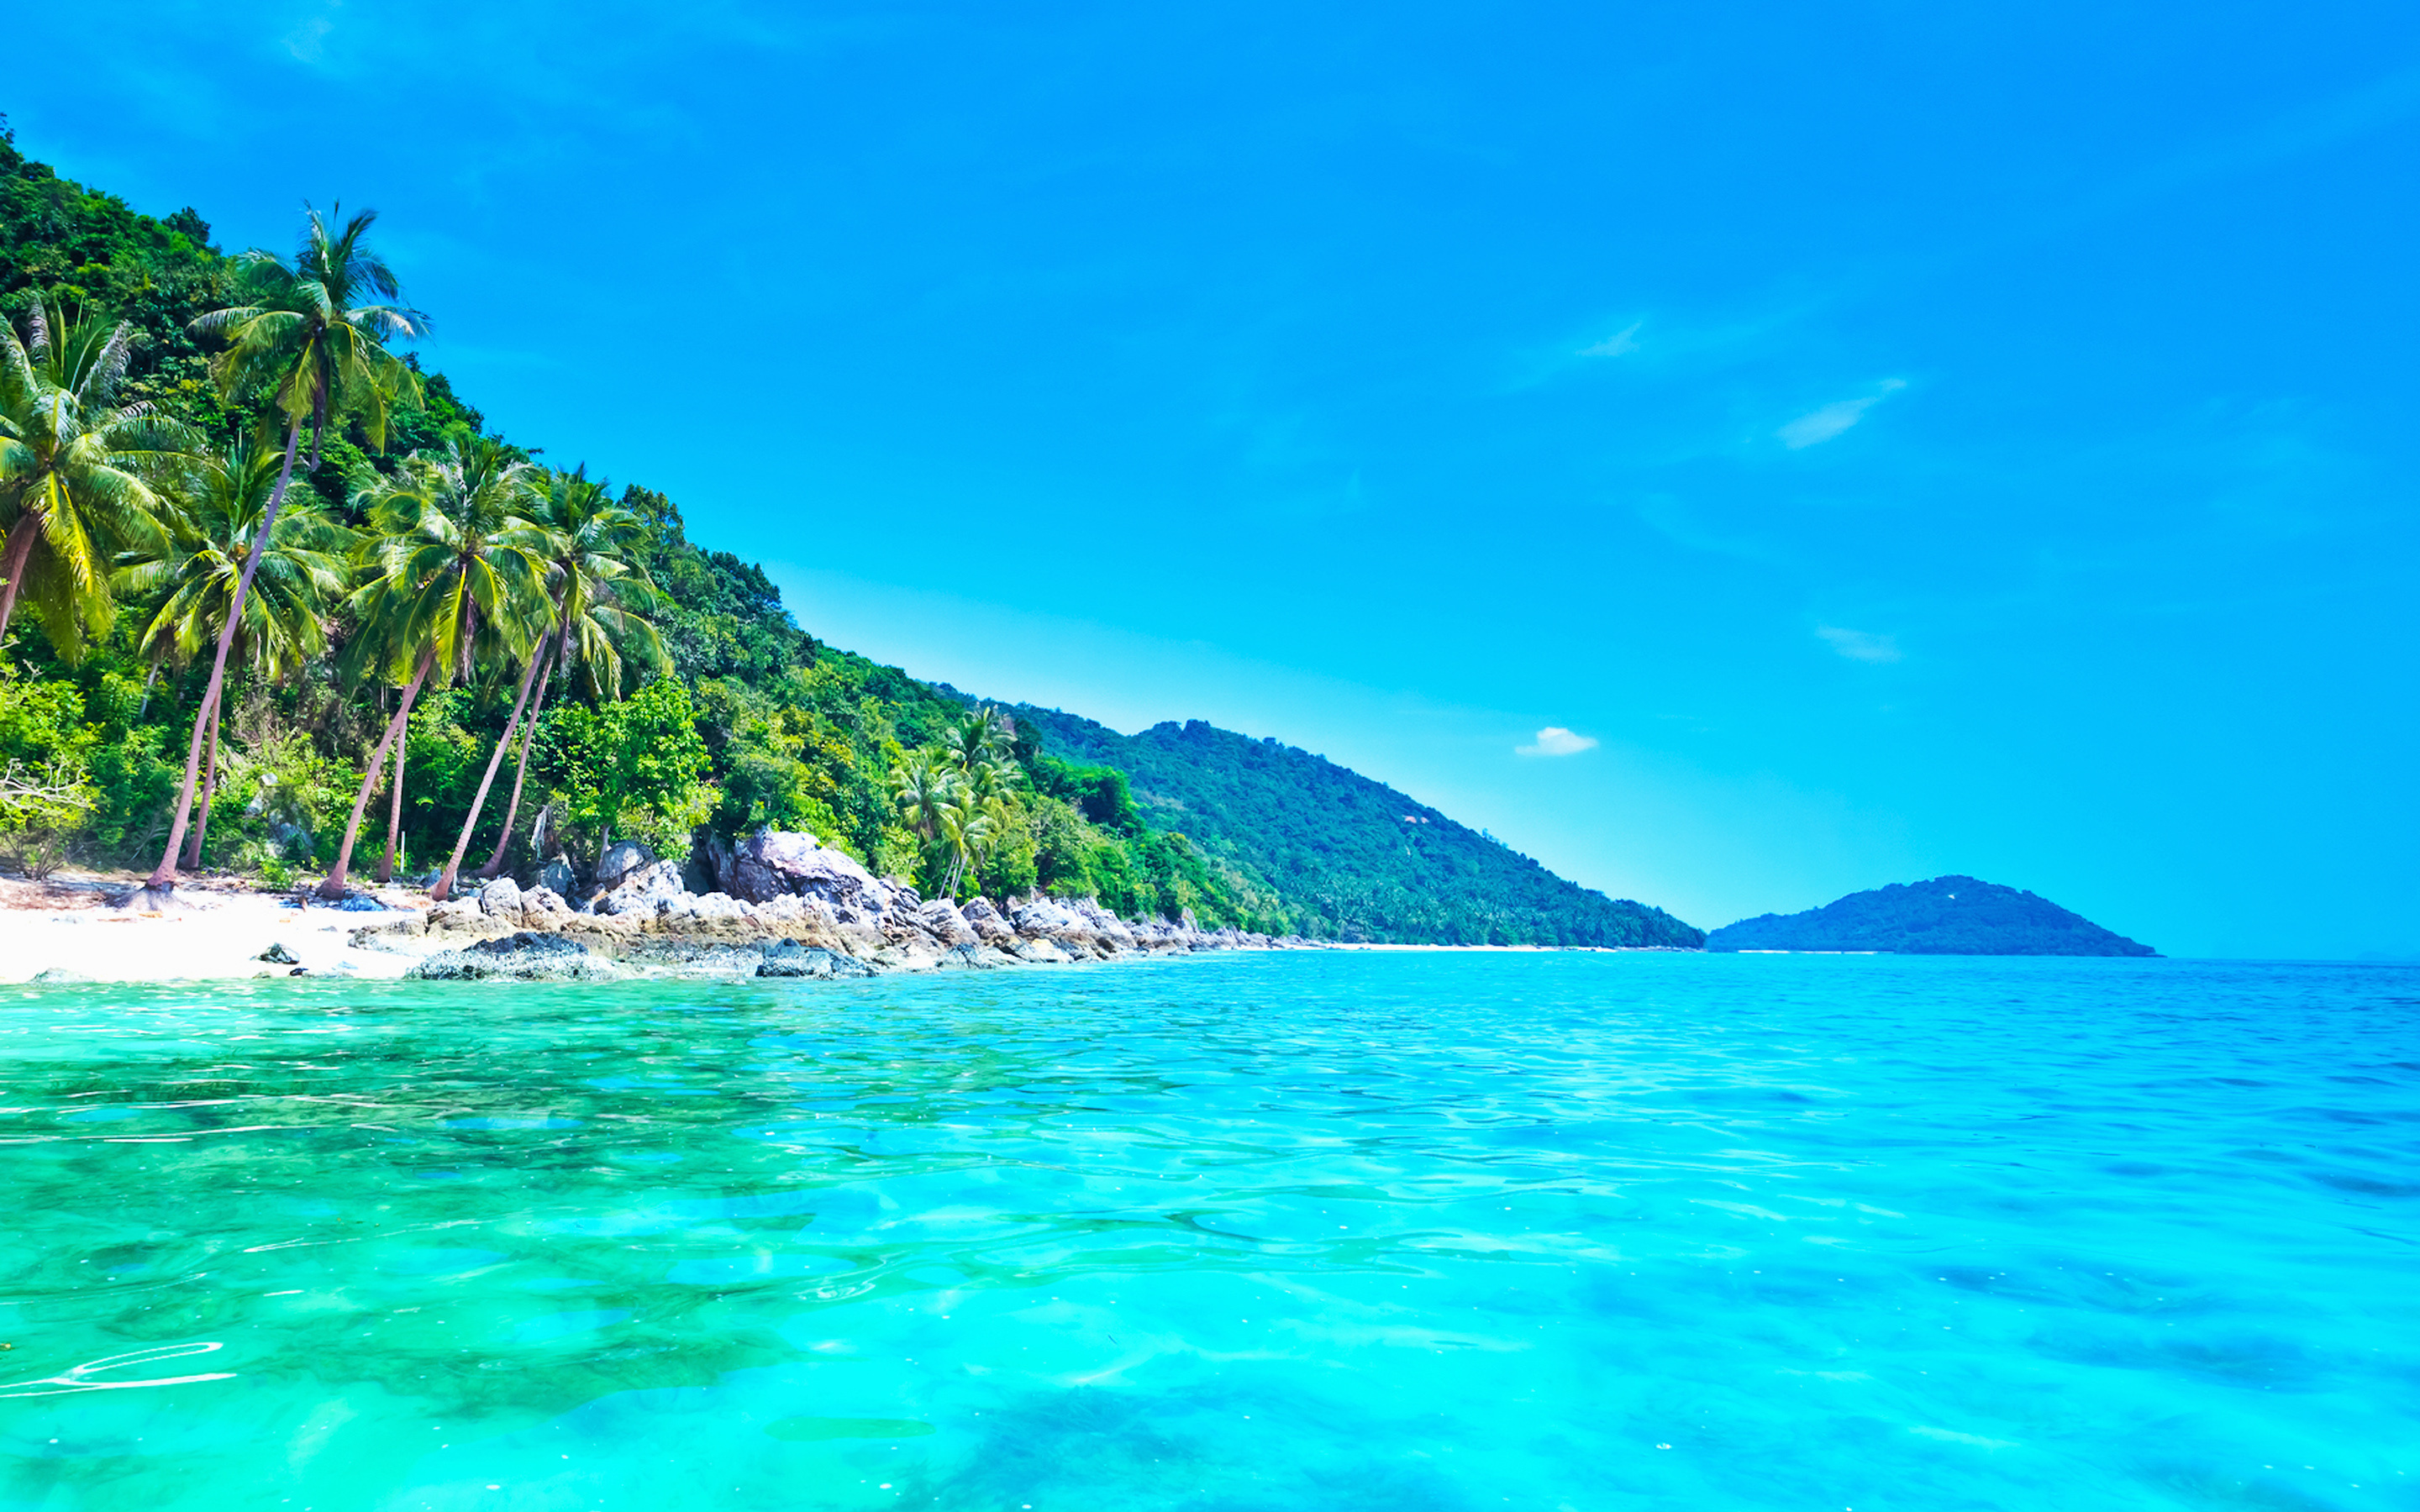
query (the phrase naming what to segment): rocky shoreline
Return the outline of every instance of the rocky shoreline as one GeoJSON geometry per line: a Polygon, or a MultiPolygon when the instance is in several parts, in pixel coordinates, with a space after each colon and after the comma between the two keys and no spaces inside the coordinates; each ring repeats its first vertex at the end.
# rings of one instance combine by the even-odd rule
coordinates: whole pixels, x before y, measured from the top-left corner
{"type": "Polygon", "coordinates": [[[993,968],[1209,950],[1304,947],[1312,942],[1165,921],[1125,921],[1089,899],[925,900],[910,886],[876,876],[848,856],[800,832],[767,831],[676,863],[628,845],[614,848],[578,906],[548,881],[571,887],[569,869],[551,866],[533,888],[501,878],[473,894],[362,927],[350,934],[355,949],[419,957],[403,976],[426,980],[585,980],[750,977],[825,980],[907,971],[993,968]]]}

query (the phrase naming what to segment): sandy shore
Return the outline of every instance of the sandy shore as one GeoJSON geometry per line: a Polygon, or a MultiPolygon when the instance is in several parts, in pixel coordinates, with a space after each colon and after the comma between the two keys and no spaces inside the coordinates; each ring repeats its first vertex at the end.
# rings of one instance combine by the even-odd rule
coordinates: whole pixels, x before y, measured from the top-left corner
{"type": "MultiPolygon", "coordinates": [[[[136,914],[107,907],[107,899],[131,887],[138,879],[77,875],[39,883],[0,878],[0,983],[36,980],[129,982],[287,976],[297,968],[258,960],[272,945],[283,946],[307,976],[399,977],[415,963],[410,956],[352,947],[351,933],[386,916],[291,906],[287,896],[261,894],[240,884],[215,879],[187,880],[178,890],[184,908],[168,914],[136,914]]],[[[427,900],[396,888],[385,900],[401,908],[426,908],[427,900]]]]}

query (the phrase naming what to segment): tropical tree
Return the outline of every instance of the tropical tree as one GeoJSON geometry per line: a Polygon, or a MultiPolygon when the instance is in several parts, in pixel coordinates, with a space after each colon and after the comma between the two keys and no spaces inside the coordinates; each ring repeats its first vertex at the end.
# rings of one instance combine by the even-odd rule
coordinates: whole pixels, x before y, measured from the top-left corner
{"type": "Polygon", "coordinates": [[[625,645],[646,667],[659,671],[669,665],[655,627],[644,615],[654,608],[655,594],[636,558],[645,543],[645,525],[634,512],[613,501],[604,482],[588,480],[584,469],[551,471],[532,511],[535,523],[532,545],[544,556],[547,624],[524,671],[514,711],[490,757],[455,849],[432,897],[446,898],[504,751],[512,743],[536,675],[536,695],[520,745],[512,794],[494,852],[477,874],[485,878],[500,874],[510,841],[524,784],[530,744],[544,708],[548,682],[558,663],[583,676],[592,696],[608,701],[620,698],[625,645]]]}
{"type": "Polygon", "coordinates": [[[138,404],[121,407],[114,403],[126,368],[132,327],[66,313],[37,299],[28,309],[26,338],[0,319],[0,527],[6,528],[0,565],[0,638],[4,638],[21,594],[24,593],[53,644],[68,658],[77,658],[87,640],[105,631],[115,612],[109,568],[116,551],[158,544],[164,501],[150,479],[182,459],[192,433],[138,404]]]}
{"type": "Polygon", "coordinates": [[[377,212],[360,212],[335,228],[341,207],[332,206],[328,217],[307,208],[304,242],[291,262],[257,250],[239,257],[234,273],[240,301],[202,316],[191,324],[196,334],[224,335],[229,344],[214,362],[215,378],[227,395],[262,393],[287,424],[282,463],[237,582],[192,735],[178,806],[161,862],[133,899],[162,900],[173,887],[179,847],[190,819],[207,724],[213,718],[242,607],[287,491],[302,431],[311,431],[309,469],[316,470],[327,427],[344,413],[356,413],[373,448],[383,449],[388,409],[396,399],[420,393],[417,377],[386,346],[392,340],[417,338],[427,331],[427,316],[401,304],[399,284],[385,261],[365,243],[377,212]]]}
{"type": "Polygon", "coordinates": [[[942,811],[956,800],[960,785],[957,775],[947,763],[936,759],[931,752],[920,749],[908,753],[892,769],[893,798],[900,817],[929,854],[941,839],[942,811]]]}
{"type": "Polygon", "coordinates": [[[354,597],[364,622],[377,628],[360,638],[389,676],[411,666],[403,695],[365,774],[334,866],[318,889],[325,898],[344,897],[360,820],[390,749],[405,729],[412,702],[432,671],[448,681],[470,675],[482,638],[514,655],[530,654],[531,605],[542,599],[544,562],[535,552],[536,533],[525,514],[538,471],[492,438],[451,441],[443,454],[414,453],[392,480],[366,477],[355,499],[367,517],[376,575],[354,597]]]}
{"type": "MultiPolygon", "coordinates": [[[[220,455],[204,459],[180,481],[167,535],[154,550],[131,554],[113,578],[121,595],[160,602],[137,641],[154,664],[188,665],[219,639],[238,601],[243,564],[253,557],[253,540],[262,530],[282,460],[271,440],[249,432],[220,455]]],[[[307,496],[279,515],[263,550],[232,641],[235,656],[274,684],[328,649],[326,614],[347,593],[351,534],[307,496]]],[[[209,751],[200,795],[200,813],[179,864],[188,869],[199,866],[212,796],[219,783],[221,701],[209,709],[209,751]]]]}

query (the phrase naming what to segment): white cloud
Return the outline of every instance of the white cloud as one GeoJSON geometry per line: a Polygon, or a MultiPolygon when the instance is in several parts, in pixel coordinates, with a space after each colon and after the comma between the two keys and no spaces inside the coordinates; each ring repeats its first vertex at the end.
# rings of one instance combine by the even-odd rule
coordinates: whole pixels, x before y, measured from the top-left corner
{"type": "Polygon", "coordinates": [[[1892,378],[1880,383],[1877,393],[1866,397],[1829,403],[1781,426],[1775,434],[1791,450],[1799,450],[1835,439],[1855,425],[1869,409],[1906,385],[1903,379],[1892,378]]]}
{"type": "Polygon", "coordinates": [[[1638,343],[1635,339],[1644,321],[1638,321],[1606,340],[1579,349],[1578,356],[1608,358],[1623,355],[1638,349],[1638,343]]]}
{"type": "Polygon", "coordinates": [[[1817,634],[1831,645],[1838,654],[1850,659],[1877,663],[1899,662],[1902,657],[1894,637],[1827,625],[1818,627],[1817,634]]]}
{"type": "Polygon", "coordinates": [[[1580,735],[1568,729],[1549,726],[1539,730],[1534,744],[1516,747],[1516,754],[1527,756],[1571,756],[1594,748],[1600,743],[1595,738],[1580,735]]]}

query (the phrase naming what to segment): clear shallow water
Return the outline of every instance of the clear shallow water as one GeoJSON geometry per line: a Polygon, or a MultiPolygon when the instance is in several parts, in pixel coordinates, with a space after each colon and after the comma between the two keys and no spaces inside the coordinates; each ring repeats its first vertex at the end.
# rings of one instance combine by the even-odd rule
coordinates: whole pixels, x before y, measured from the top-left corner
{"type": "Polygon", "coordinates": [[[2393,968],[1761,957],[1289,954],[855,983],[514,988],[284,981],[167,989],[0,990],[0,1508],[2420,1508],[2420,972],[2393,968]]]}

